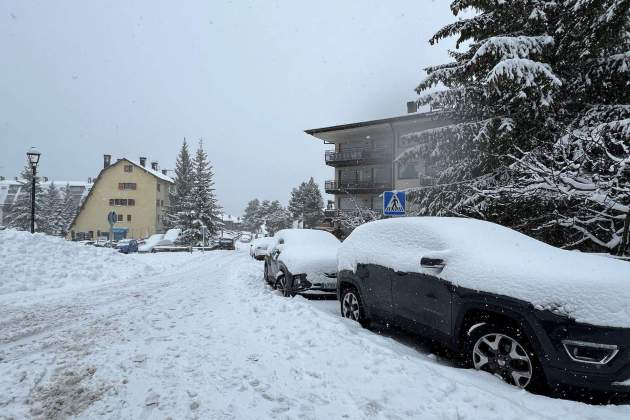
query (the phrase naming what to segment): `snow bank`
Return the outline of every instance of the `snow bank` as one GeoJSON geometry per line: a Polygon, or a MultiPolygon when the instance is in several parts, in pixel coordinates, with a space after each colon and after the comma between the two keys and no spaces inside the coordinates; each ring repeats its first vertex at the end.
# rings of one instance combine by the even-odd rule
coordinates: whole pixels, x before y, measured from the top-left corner
{"type": "Polygon", "coordinates": [[[551,311],[588,324],[630,328],[630,264],[626,262],[563,250],[550,246],[507,228],[491,223],[472,219],[423,217],[410,217],[378,221],[359,226],[342,244],[339,251],[339,269],[355,270],[358,263],[375,264],[406,272],[424,272],[419,263],[422,257],[443,258],[447,264],[440,276],[456,285],[487,292],[514,297],[534,304],[538,309],[551,311]]]}
{"type": "Polygon", "coordinates": [[[94,247],[66,241],[62,238],[13,230],[0,231],[0,295],[16,292],[79,286],[87,284],[114,281],[127,281],[142,276],[154,274],[155,270],[145,263],[133,260],[111,249],[94,247]]]}

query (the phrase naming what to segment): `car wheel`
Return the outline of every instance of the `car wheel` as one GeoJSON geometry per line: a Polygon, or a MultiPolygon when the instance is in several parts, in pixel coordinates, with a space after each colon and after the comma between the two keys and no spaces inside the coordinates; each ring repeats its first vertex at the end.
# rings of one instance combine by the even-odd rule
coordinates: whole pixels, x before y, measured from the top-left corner
{"type": "Polygon", "coordinates": [[[498,377],[509,384],[532,391],[540,389],[545,382],[543,372],[537,357],[524,333],[518,328],[492,323],[479,326],[468,334],[466,342],[465,356],[467,365],[476,369],[488,372],[498,377]]]}
{"type": "Polygon", "coordinates": [[[359,323],[366,328],[371,322],[366,318],[362,301],[358,291],[354,288],[345,288],[341,295],[340,304],[342,317],[350,319],[359,323]]]}
{"type": "Polygon", "coordinates": [[[286,276],[285,274],[281,274],[277,279],[275,285],[276,285],[276,289],[280,291],[284,297],[291,297],[292,293],[290,292],[286,276]]]}

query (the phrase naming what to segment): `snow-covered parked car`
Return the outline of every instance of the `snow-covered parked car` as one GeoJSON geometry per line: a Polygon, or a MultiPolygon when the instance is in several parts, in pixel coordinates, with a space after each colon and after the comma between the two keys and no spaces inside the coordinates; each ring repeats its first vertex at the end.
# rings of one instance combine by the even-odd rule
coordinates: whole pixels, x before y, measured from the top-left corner
{"type": "Polygon", "coordinates": [[[274,241],[273,237],[261,237],[256,239],[252,240],[250,247],[250,256],[258,260],[264,260],[267,253],[267,250],[270,244],[274,241]]]}
{"type": "Polygon", "coordinates": [[[265,257],[265,263],[264,276],[267,283],[280,290],[284,296],[292,296],[298,293],[335,293],[337,286],[337,252],[340,242],[336,237],[325,231],[308,229],[285,229],[276,233],[265,257]]]}
{"type": "Polygon", "coordinates": [[[164,240],[164,234],[154,234],[145,240],[138,248],[138,253],[145,253],[152,252],[155,247],[165,245],[169,245],[173,244],[168,240],[164,240]]]}
{"type": "Polygon", "coordinates": [[[528,389],[548,385],[555,387],[566,385],[601,390],[630,391],[630,263],[617,260],[558,249],[512,230],[492,223],[462,218],[410,217],[376,221],[357,227],[341,246],[338,257],[339,281],[338,294],[342,315],[365,325],[375,320],[404,328],[442,343],[461,357],[466,365],[495,374],[511,384],[528,389]]]}

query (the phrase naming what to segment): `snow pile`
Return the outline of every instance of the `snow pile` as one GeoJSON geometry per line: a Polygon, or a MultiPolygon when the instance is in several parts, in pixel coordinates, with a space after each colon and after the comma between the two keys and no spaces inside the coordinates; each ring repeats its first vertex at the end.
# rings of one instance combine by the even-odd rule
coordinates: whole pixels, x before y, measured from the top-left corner
{"type": "Polygon", "coordinates": [[[98,283],[114,281],[127,281],[142,276],[155,274],[155,270],[145,263],[132,260],[112,249],[94,247],[66,241],[62,238],[13,230],[0,231],[0,295],[16,292],[79,286],[89,283],[98,283]]]}
{"type": "Polygon", "coordinates": [[[442,258],[447,265],[438,276],[462,287],[509,296],[534,304],[538,309],[551,311],[588,324],[630,328],[630,264],[622,261],[558,249],[507,228],[491,223],[472,219],[424,217],[411,217],[377,221],[358,227],[342,244],[339,251],[339,270],[356,270],[357,263],[381,265],[398,271],[423,273],[420,263],[422,257],[442,258]]]}
{"type": "Polygon", "coordinates": [[[288,229],[279,231],[274,237],[275,241],[273,245],[268,248],[271,254],[276,248],[281,251],[279,259],[283,262],[292,274],[305,274],[311,278],[327,273],[335,273],[337,270],[337,253],[340,243],[338,239],[328,232],[319,230],[305,229],[288,229]]]}

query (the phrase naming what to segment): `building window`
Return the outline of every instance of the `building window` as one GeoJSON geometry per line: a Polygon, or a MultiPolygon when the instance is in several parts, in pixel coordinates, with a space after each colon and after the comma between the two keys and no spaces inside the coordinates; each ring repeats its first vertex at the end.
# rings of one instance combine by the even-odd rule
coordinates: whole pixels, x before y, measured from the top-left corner
{"type": "Polygon", "coordinates": [[[122,222],[123,220],[123,215],[121,214],[117,214],[117,216],[118,222],[122,222]]]}
{"type": "Polygon", "coordinates": [[[137,184],[135,183],[119,183],[118,185],[118,189],[121,190],[136,190],[137,188],[137,184]]]}
{"type": "Polygon", "coordinates": [[[127,222],[131,222],[132,218],[132,217],[129,213],[127,216],[127,222]]]}
{"type": "Polygon", "coordinates": [[[157,191],[160,192],[161,190],[161,184],[159,183],[157,183],[157,191]]]}
{"type": "Polygon", "coordinates": [[[133,165],[124,165],[124,172],[131,173],[133,170],[133,165]]]}
{"type": "Polygon", "coordinates": [[[160,200],[160,206],[163,207],[164,205],[164,201],[162,200],[160,200]]]}
{"type": "Polygon", "coordinates": [[[112,206],[135,206],[135,199],[109,199],[109,205],[112,206]]]}
{"type": "Polygon", "coordinates": [[[156,200],[156,207],[159,207],[160,205],[160,200],[156,200]]]}

